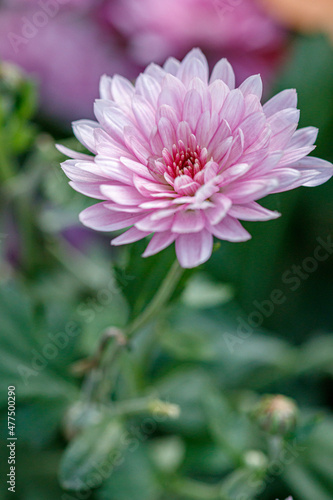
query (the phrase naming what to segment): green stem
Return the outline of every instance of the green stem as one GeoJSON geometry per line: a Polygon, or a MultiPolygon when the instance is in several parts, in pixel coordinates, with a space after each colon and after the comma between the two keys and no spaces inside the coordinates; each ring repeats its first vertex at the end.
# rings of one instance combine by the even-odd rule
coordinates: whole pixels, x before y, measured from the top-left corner
{"type": "Polygon", "coordinates": [[[151,302],[147,306],[139,316],[122,331],[122,338],[120,342],[115,339],[116,345],[114,341],[104,347],[104,351],[101,355],[98,368],[101,374],[101,380],[96,389],[94,397],[99,401],[103,401],[111,391],[113,382],[115,377],[115,366],[124,347],[128,346],[129,342],[134,338],[135,334],[155,317],[167,303],[175,289],[182,275],[183,271],[176,259],[151,302]]]}
{"type": "Polygon", "coordinates": [[[157,314],[170,298],[176,287],[182,275],[183,271],[177,260],[173,264],[163,282],[152,300],[144,310],[123,332],[128,340],[132,338],[136,332],[148,323],[157,314]]]}
{"type": "Polygon", "coordinates": [[[196,500],[230,500],[229,496],[226,496],[221,490],[221,485],[210,485],[194,480],[181,478],[183,479],[178,479],[170,485],[169,484],[169,489],[174,493],[185,498],[196,500]]]}
{"type": "Polygon", "coordinates": [[[6,148],[6,143],[3,137],[0,134],[0,177],[2,182],[6,182],[10,179],[11,179],[13,175],[13,171],[10,159],[7,154],[6,152],[7,146],[6,148]]]}

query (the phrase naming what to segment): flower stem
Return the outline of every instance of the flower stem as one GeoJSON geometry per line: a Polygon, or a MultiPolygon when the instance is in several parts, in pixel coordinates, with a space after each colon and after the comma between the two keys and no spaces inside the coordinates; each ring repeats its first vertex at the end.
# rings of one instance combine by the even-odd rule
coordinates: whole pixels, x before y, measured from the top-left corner
{"type": "Polygon", "coordinates": [[[183,271],[177,260],[173,264],[168,273],[157,292],[154,296],[152,300],[139,316],[125,328],[124,333],[125,336],[128,340],[132,338],[137,331],[148,323],[160,310],[167,302],[170,298],[176,287],[182,275],[183,271]]]}
{"type": "MultiPolygon", "coordinates": [[[[98,352],[92,360],[85,361],[88,367],[91,365],[94,369],[90,376],[92,377],[94,373],[99,373],[98,381],[91,397],[102,402],[110,393],[115,376],[116,363],[122,351],[134,337],[137,332],[156,316],[167,303],[175,289],[182,275],[183,271],[176,259],[157,292],[151,301],[138,317],[133,320],[129,325],[122,330],[117,329],[118,335],[103,336],[98,352]],[[112,336],[114,337],[114,342],[109,342],[112,336]]],[[[115,330],[112,326],[109,331],[115,330]]]]}
{"type": "Polygon", "coordinates": [[[169,489],[176,494],[188,499],[197,500],[230,500],[230,497],[225,495],[221,489],[221,485],[206,484],[195,480],[189,479],[179,478],[170,484],[169,485],[169,489]]]}

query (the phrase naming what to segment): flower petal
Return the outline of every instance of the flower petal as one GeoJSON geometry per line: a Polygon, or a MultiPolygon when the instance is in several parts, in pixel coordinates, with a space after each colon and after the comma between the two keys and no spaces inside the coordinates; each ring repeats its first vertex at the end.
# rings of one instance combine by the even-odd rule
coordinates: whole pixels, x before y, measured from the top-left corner
{"type": "Polygon", "coordinates": [[[263,85],[262,80],[259,74],[257,75],[253,75],[248,78],[241,84],[239,88],[245,97],[252,94],[257,96],[260,100],[261,99],[263,90],[263,85]]]}
{"type": "Polygon", "coordinates": [[[231,90],[235,88],[235,75],[233,69],[231,65],[227,60],[228,59],[222,59],[214,66],[210,80],[210,84],[211,83],[218,79],[222,80],[231,90]]]}
{"type": "Polygon", "coordinates": [[[100,189],[102,194],[108,199],[112,201],[121,205],[137,205],[148,200],[143,196],[141,195],[135,187],[122,185],[118,186],[110,185],[101,185],[100,189]]]}
{"type": "Polygon", "coordinates": [[[108,204],[104,202],[93,205],[82,211],[79,216],[81,222],[86,226],[93,229],[101,231],[112,231],[125,228],[133,224],[143,216],[141,214],[121,213],[115,213],[108,209],[108,204]]]}
{"type": "Polygon", "coordinates": [[[267,118],[271,117],[276,113],[284,109],[289,108],[297,108],[297,93],[295,89],[288,89],[279,93],[270,99],[263,107],[264,112],[267,118]]]}
{"type": "Polygon", "coordinates": [[[229,214],[234,218],[246,221],[265,221],[278,218],[281,214],[276,211],[272,211],[265,208],[255,202],[250,202],[250,203],[239,205],[233,205],[229,211],[229,214]]]}
{"type": "Polygon", "coordinates": [[[162,232],[154,234],[145,251],[142,255],[144,257],[148,257],[157,253],[163,250],[175,241],[177,235],[168,231],[164,231],[162,232]]]}
{"type": "Polygon", "coordinates": [[[229,215],[227,215],[220,223],[211,227],[213,235],[222,240],[233,242],[237,242],[246,241],[251,239],[251,235],[243,228],[239,221],[229,215]]]}
{"type": "Polygon", "coordinates": [[[180,264],[184,268],[193,268],[207,261],[211,255],[213,247],[213,238],[211,233],[208,230],[204,229],[200,232],[196,233],[179,235],[176,240],[176,254],[180,264]]]}
{"type": "Polygon", "coordinates": [[[151,233],[141,231],[136,228],[137,227],[133,227],[128,230],[119,236],[115,238],[111,241],[111,244],[115,246],[132,243],[140,240],[149,235],[151,233]]]}
{"type": "Polygon", "coordinates": [[[205,226],[205,220],[203,214],[200,210],[180,210],[175,216],[171,229],[172,232],[183,234],[193,233],[201,231],[205,226]]]}

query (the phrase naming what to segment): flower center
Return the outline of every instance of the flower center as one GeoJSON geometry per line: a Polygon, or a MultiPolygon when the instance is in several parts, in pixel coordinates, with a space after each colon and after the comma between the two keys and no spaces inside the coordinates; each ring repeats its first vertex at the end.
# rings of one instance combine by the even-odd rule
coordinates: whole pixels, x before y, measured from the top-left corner
{"type": "Polygon", "coordinates": [[[207,150],[202,148],[196,144],[186,148],[183,142],[179,139],[178,144],[173,145],[170,153],[167,148],[163,148],[162,154],[166,167],[166,171],[172,179],[174,179],[179,176],[186,175],[192,178],[204,168],[207,161],[207,150]]]}

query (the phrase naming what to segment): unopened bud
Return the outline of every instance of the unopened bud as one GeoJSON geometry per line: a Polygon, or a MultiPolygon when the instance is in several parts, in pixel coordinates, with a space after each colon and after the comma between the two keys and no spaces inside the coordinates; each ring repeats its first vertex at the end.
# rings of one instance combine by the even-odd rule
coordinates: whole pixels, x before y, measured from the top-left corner
{"type": "Polygon", "coordinates": [[[254,411],[254,415],[261,429],[272,434],[284,435],[292,431],[296,426],[298,415],[298,408],[293,400],[282,395],[270,395],[262,398],[262,399],[254,411]]]}

